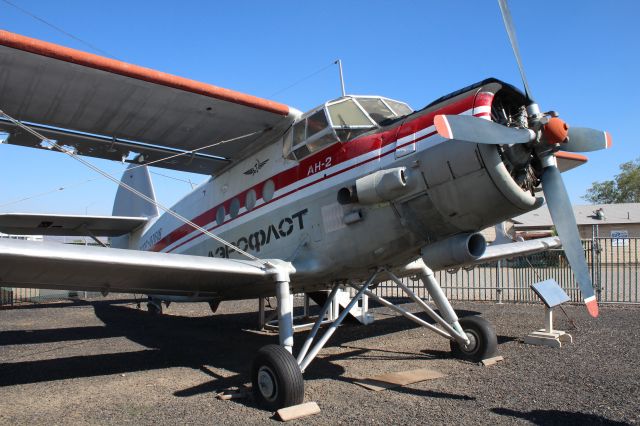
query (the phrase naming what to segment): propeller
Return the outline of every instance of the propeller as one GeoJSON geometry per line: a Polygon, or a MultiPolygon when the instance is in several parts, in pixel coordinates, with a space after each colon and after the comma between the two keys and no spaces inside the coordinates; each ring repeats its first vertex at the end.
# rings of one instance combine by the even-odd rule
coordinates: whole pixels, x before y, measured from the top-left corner
{"type": "Polygon", "coordinates": [[[467,115],[436,115],[434,119],[436,130],[441,136],[447,139],[453,139],[475,143],[486,144],[506,143],[513,144],[523,144],[535,141],[536,137],[536,133],[530,129],[507,127],[489,120],[479,118],[467,115]]]}
{"type": "Polygon", "coordinates": [[[585,152],[611,148],[611,135],[607,132],[595,129],[569,126],[553,112],[544,114],[532,98],[522,63],[510,11],[506,0],[498,0],[507,33],[519,68],[525,91],[527,104],[528,128],[510,127],[479,117],[456,115],[437,115],[434,119],[434,124],[439,135],[445,138],[480,144],[519,145],[530,147],[531,152],[538,160],[541,167],[538,171],[543,192],[555,227],[564,249],[566,256],[580,289],[589,314],[594,317],[598,317],[598,306],[571,203],[553,154],[556,151],[585,152]]]}
{"type": "Polygon", "coordinates": [[[530,89],[526,78],[520,54],[515,32],[515,28],[512,21],[510,10],[507,3],[507,0],[498,0],[505,27],[516,59],[523,83],[527,100],[531,103],[533,102],[530,89]]]}
{"type": "Polygon", "coordinates": [[[598,306],[584,253],[571,203],[559,171],[555,165],[551,165],[544,168],[542,179],[543,192],[557,233],[562,243],[565,254],[578,283],[589,314],[593,317],[598,317],[598,306]]]}

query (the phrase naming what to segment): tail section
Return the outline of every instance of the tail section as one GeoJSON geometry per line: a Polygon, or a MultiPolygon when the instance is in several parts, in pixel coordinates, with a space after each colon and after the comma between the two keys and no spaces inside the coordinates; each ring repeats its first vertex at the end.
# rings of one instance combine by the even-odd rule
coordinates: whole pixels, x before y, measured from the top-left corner
{"type": "MultiPolygon", "coordinates": [[[[150,219],[158,216],[158,211],[157,207],[121,186],[117,189],[112,214],[116,216],[145,217],[150,219]]],[[[147,167],[131,164],[125,171],[121,179],[122,182],[135,189],[151,199],[155,201],[155,194],[149,172],[147,167]]],[[[137,241],[144,230],[141,229],[133,233],[126,236],[111,238],[111,246],[117,248],[132,248],[136,246],[137,241]]]]}

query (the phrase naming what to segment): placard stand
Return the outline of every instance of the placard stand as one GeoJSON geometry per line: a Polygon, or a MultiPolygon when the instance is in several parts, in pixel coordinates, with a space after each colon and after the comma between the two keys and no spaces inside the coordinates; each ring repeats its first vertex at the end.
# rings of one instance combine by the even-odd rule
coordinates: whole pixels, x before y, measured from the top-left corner
{"type": "Polygon", "coordinates": [[[530,285],[534,292],[538,295],[545,305],[545,328],[535,331],[524,337],[524,343],[536,345],[542,345],[556,348],[560,348],[563,343],[573,343],[572,336],[564,331],[556,330],[553,329],[553,308],[569,300],[568,296],[557,283],[553,279],[530,285]]]}

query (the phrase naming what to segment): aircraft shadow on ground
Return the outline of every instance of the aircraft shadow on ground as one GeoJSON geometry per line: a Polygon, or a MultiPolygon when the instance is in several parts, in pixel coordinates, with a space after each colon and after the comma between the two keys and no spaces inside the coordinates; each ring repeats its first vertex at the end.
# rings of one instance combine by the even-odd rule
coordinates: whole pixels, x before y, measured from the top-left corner
{"type": "Polygon", "coordinates": [[[587,425],[592,424],[616,426],[619,425],[627,425],[627,423],[610,420],[598,415],[584,413],[554,410],[546,410],[520,411],[503,408],[495,408],[490,411],[500,415],[526,420],[536,425],[587,425]]]}
{"type": "MultiPolygon", "coordinates": [[[[119,374],[175,367],[186,367],[196,369],[211,377],[210,381],[174,393],[174,395],[184,397],[240,385],[250,381],[249,372],[253,356],[261,346],[278,342],[277,334],[253,333],[257,323],[257,312],[218,314],[209,317],[151,316],[145,311],[107,301],[92,302],[96,315],[105,325],[101,326],[73,327],[31,331],[9,331],[0,333],[0,345],[18,345],[71,342],[68,346],[79,345],[86,340],[123,337],[145,348],[140,350],[105,354],[75,356],[52,359],[21,361],[2,360],[0,364],[0,386],[7,386],[93,376],[119,374]],[[221,377],[206,366],[224,369],[238,374],[228,377],[221,377]]],[[[346,381],[353,380],[343,377],[344,369],[335,362],[340,359],[358,357],[369,359],[395,359],[399,357],[429,359],[450,357],[449,352],[433,351],[421,354],[352,347],[348,344],[364,337],[373,337],[401,331],[419,326],[401,317],[387,317],[367,326],[345,324],[330,339],[328,346],[346,346],[348,353],[316,358],[305,374],[305,379],[330,377],[346,381]]],[[[460,395],[444,394],[404,388],[400,392],[423,393],[427,396],[455,398],[468,398],[460,395]]],[[[308,333],[302,332],[295,335],[295,347],[300,349],[308,333]]],[[[459,315],[464,316],[474,313],[461,311],[459,315]]]]}

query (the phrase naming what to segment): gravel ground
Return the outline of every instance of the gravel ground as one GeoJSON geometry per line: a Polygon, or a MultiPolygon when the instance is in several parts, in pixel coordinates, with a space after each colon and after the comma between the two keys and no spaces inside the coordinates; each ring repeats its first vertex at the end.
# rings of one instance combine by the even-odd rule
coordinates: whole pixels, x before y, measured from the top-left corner
{"type": "MultiPolygon", "coordinates": [[[[539,305],[472,303],[455,305],[461,315],[480,313],[497,327],[500,354],[506,361],[488,368],[450,358],[447,341],[377,307],[375,323],[367,327],[350,324],[341,327],[305,374],[305,401],[317,401],[322,410],[320,414],[297,422],[308,424],[571,424],[605,424],[640,423],[640,398],[639,339],[640,307],[604,306],[598,320],[589,319],[583,307],[567,306],[566,311],[579,327],[573,330],[563,314],[556,312],[556,328],[571,331],[575,343],[556,349],[524,345],[521,337],[542,325],[543,308],[539,305]],[[355,378],[425,367],[445,373],[446,377],[381,392],[372,392],[352,383],[355,378]]],[[[224,302],[214,317],[206,304],[173,304],[162,317],[153,318],[126,299],[111,298],[93,302],[68,302],[0,311],[0,424],[258,424],[275,422],[270,412],[262,411],[249,400],[222,401],[215,399],[213,391],[249,383],[248,368],[258,347],[277,342],[277,335],[252,331],[257,322],[256,301],[224,302]]],[[[296,333],[296,347],[300,347],[306,333],[296,333]]]]}

